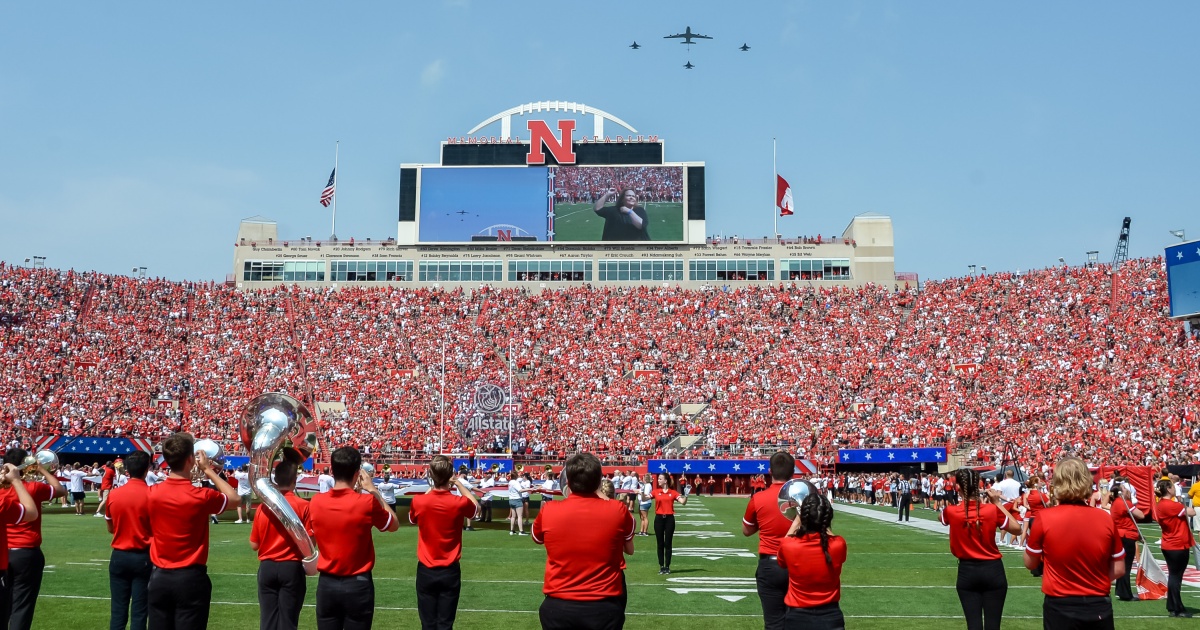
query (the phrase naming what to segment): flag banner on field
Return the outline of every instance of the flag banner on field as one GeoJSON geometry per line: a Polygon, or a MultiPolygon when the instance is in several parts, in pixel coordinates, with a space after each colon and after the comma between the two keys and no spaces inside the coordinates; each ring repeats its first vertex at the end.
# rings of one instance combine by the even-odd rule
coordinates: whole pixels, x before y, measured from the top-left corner
{"type": "Polygon", "coordinates": [[[1167,577],[1152,553],[1149,545],[1143,543],[1141,556],[1139,560],[1139,570],[1136,579],[1137,596],[1139,600],[1156,600],[1165,599],[1167,595],[1167,577]]]}
{"type": "Polygon", "coordinates": [[[126,438],[95,436],[70,437],[66,436],[56,436],[53,440],[48,442],[42,437],[37,442],[39,449],[46,449],[65,454],[84,455],[126,455],[136,451],[151,452],[153,448],[152,440],[145,438],[126,438]]]}
{"type": "MultiPolygon", "coordinates": [[[[695,475],[755,475],[760,474],[769,475],[770,467],[769,460],[748,459],[738,460],[650,459],[647,463],[647,471],[654,474],[661,473],[695,475]]],[[[818,473],[818,467],[812,461],[805,459],[795,459],[795,474],[811,475],[818,473]]]]}
{"type": "MultiPolygon", "coordinates": [[[[497,472],[504,473],[509,473],[513,471],[514,463],[513,458],[475,457],[475,469],[482,469],[490,471],[493,464],[498,465],[497,472]]],[[[454,470],[457,471],[463,466],[470,466],[470,459],[465,457],[457,457],[453,459],[454,470]]],[[[536,472],[531,468],[530,467],[529,472],[536,472]]]]}
{"type": "Polygon", "coordinates": [[[781,216],[789,216],[794,214],[793,197],[791,187],[785,179],[777,174],[777,207],[781,216]]]}
{"type": "Polygon", "coordinates": [[[328,207],[332,201],[335,193],[336,167],[331,173],[327,185],[323,190],[320,196],[320,204],[325,207],[328,207]]]}
{"type": "Polygon", "coordinates": [[[838,464],[860,464],[889,465],[927,463],[944,463],[948,460],[945,448],[896,447],[896,448],[862,449],[838,449],[838,464]]]}

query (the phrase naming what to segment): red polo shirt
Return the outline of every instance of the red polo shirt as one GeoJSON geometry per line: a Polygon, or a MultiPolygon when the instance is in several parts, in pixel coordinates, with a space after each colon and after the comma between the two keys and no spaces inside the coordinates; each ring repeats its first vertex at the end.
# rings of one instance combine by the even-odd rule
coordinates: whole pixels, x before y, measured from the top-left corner
{"type": "Polygon", "coordinates": [[[655,488],[652,495],[655,503],[655,513],[659,515],[674,515],[674,507],[675,501],[680,495],[677,491],[663,488],[655,488]]]}
{"type": "Polygon", "coordinates": [[[809,533],[802,536],[785,536],[779,546],[777,563],[788,571],[789,586],[785,601],[786,606],[797,608],[810,608],[840,601],[840,574],[847,557],[846,541],[840,536],[828,536],[828,550],[832,564],[827,564],[820,542],[820,534],[809,533]]]}
{"type": "Polygon", "coordinates": [[[25,513],[25,508],[20,502],[14,490],[8,492],[0,493],[0,523],[7,525],[0,528],[0,571],[7,570],[9,561],[8,526],[20,523],[25,513]]]}
{"type": "MultiPolygon", "coordinates": [[[[25,486],[37,507],[38,515],[33,521],[8,525],[7,542],[8,547],[12,549],[31,549],[39,547],[42,543],[41,525],[42,503],[53,499],[53,488],[47,484],[33,481],[25,482],[25,486]]],[[[19,504],[15,491],[11,487],[3,491],[12,495],[19,504]]]]}
{"type": "Polygon", "coordinates": [[[150,506],[151,489],[143,479],[131,479],[125,485],[112,491],[105,506],[105,518],[113,523],[114,535],[111,545],[114,549],[126,551],[147,551],[151,545],[150,506]]]}
{"type": "Polygon", "coordinates": [[[759,536],[759,554],[776,555],[781,540],[787,533],[791,525],[791,521],[784,517],[778,508],[778,494],[783,484],[773,480],[769,488],[752,496],[748,504],[743,520],[747,526],[757,527],[759,536]]]}
{"type": "Polygon", "coordinates": [[[206,564],[209,550],[209,515],[224,513],[227,506],[227,496],[211,488],[193,486],[190,480],[173,477],[153,486],[150,492],[152,508],[150,516],[151,540],[151,562],[160,569],[174,569],[206,564]]]}
{"type": "Polygon", "coordinates": [[[1139,532],[1130,512],[1130,507],[1123,497],[1119,497],[1112,501],[1110,508],[1110,514],[1118,533],[1121,538],[1135,540],[1140,539],[1139,532]]]}
{"type": "Polygon", "coordinates": [[[533,523],[532,536],[536,543],[545,545],[547,556],[543,593],[554,598],[578,601],[595,601],[620,595],[622,587],[621,563],[625,541],[632,540],[635,523],[627,507],[619,501],[604,500],[594,494],[571,493],[566,500],[544,504],[533,523]]]}
{"type": "Polygon", "coordinates": [[[476,509],[473,503],[466,497],[453,494],[448,490],[436,489],[426,494],[420,494],[413,497],[408,516],[409,522],[418,526],[417,556],[420,563],[429,568],[449,566],[460,560],[462,547],[462,519],[476,516],[476,509]]]}
{"type": "Polygon", "coordinates": [[[113,486],[115,475],[115,469],[111,467],[105,466],[102,476],[100,490],[110,490],[113,486]]]}
{"type": "Polygon", "coordinates": [[[1003,558],[997,546],[995,532],[1007,526],[1008,520],[1003,511],[991,503],[981,504],[976,501],[965,501],[960,505],[948,507],[941,511],[939,522],[949,527],[949,539],[951,552],[956,558],[970,560],[997,560],[1003,558]]]}
{"type": "Polygon", "coordinates": [[[382,531],[389,527],[394,515],[370,494],[359,493],[350,488],[334,488],[328,492],[314,496],[310,502],[309,530],[316,540],[320,550],[318,568],[319,572],[339,576],[354,576],[371,571],[376,561],[371,530],[372,526],[382,531]]]}
{"type": "Polygon", "coordinates": [[[1028,536],[1026,552],[1042,557],[1044,568],[1042,591],[1045,595],[1053,597],[1082,596],[1108,596],[1111,590],[1110,570],[1114,560],[1124,557],[1123,546],[1112,519],[1100,509],[1083,505],[1065,504],[1042,510],[1034,520],[1028,536]]]}
{"type": "MultiPolygon", "coordinates": [[[[303,556],[295,542],[282,523],[266,505],[260,505],[253,522],[249,540],[258,544],[258,557],[260,561],[272,561],[279,562],[303,560],[303,556]]],[[[284,498],[307,528],[309,520],[309,502],[295,495],[292,491],[282,493],[284,498]]]]}
{"type": "MultiPolygon", "coordinates": [[[[1166,499],[1158,502],[1154,507],[1155,518],[1162,530],[1161,546],[1162,550],[1189,550],[1195,543],[1193,536],[1186,517],[1186,508],[1180,503],[1172,499],[1166,499]]],[[[10,525],[10,547],[12,534],[10,525]]]]}
{"type": "Polygon", "coordinates": [[[1048,497],[1038,489],[1031,489],[1026,496],[1027,510],[1025,517],[1026,519],[1035,518],[1042,511],[1049,508],[1050,501],[1048,497]]]}

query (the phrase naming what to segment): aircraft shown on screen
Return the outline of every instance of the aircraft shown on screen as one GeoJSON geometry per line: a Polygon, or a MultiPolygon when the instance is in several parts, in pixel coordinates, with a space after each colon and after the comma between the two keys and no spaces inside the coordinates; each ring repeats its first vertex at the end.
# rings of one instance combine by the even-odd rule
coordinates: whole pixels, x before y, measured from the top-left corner
{"type": "Polygon", "coordinates": [[[698,42],[691,41],[694,39],[714,39],[710,36],[692,32],[690,26],[687,26],[684,33],[680,33],[664,36],[665,39],[684,39],[679,43],[691,45],[698,42]]]}
{"type": "Polygon", "coordinates": [[[630,48],[636,50],[642,47],[643,46],[639,45],[635,40],[631,45],[629,45],[630,48]]]}
{"type": "Polygon", "coordinates": [[[739,50],[744,52],[749,51],[751,47],[749,47],[746,43],[742,43],[744,44],[738,48],[739,50]]]}
{"type": "Polygon", "coordinates": [[[688,62],[684,64],[684,68],[689,70],[694,68],[695,66],[688,61],[688,62]]]}

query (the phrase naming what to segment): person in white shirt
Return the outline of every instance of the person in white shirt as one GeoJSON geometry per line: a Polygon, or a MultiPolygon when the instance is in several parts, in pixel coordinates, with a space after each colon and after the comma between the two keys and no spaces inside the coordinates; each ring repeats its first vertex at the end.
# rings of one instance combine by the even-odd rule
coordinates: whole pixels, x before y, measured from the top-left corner
{"type": "Polygon", "coordinates": [[[648,536],[649,514],[654,502],[654,491],[653,478],[651,474],[646,473],[638,489],[639,528],[638,535],[643,536],[648,536]]]}
{"type": "Polygon", "coordinates": [[[384,472],[383,481],[375,486],[380,492],[385,502],[394,513],[396,502],[395,492],[400,486],[392,481],[392,475],[384,472]]]}
{"type": "Polygon", "coordinates": [[[994,484],[994,488],[1000,492],[1004,502],[1006,503],[1014,501],[1021,496],[1021,484],[1014,479],[1014,471],[1010,468],[1005,471],[1003,480],[994,484]]]}
{"type": "Polygon", "coordinates": [[[480,484],[480,488],[486,492],[481,499],[481,510],[476,520],[482,522],[492,522],[492,501],[496,494],[494,490],[497,484],[496,480],[496,476],[494,472],[489,472],[480,484]]]}
{"type": "Polygon", "coordinates": [[[86,495],[84,487],[84,479],[87,475],[82,469],[73,469],[67,474],[68,478],[67,488],[70,493],[73,500],[76,515],[81,516],[84,514],[86,495]]]}
{"type": "Polygon", "coordinates": [[[622,484],[619,488],[630,492],[624,495],[625,501],[632,511],[636,506],[637,500],[637,496],[636,492],[639,487],[638,479],[635,470],[627,470],[625,475],[622,479],[622,484]]]}
{"type": "Polygon", "coordinates": [[[514,475],[508,483],[509,514],[510,526],[510,535],[525,535],[523,518],[525,512],[523,498],[528,496],[529,482],[521,476],[514,475]]]}
{"type": "Polygon", "coordinates": [[[252,522],[250,516],[251,508],[252,490],[250,484],[247,466],[242,466],[232,474],[237,483],[237,492],[239,499],[239,504],[237,508],[238,518],[235,523],[239,524],[252,522]]]}
{"type": "Polygon", "coordinates": [[[318,477],[318,487],[319,493],[326,493],[333,489],[336,480],[329,474],[327,467],[318,477]]]}

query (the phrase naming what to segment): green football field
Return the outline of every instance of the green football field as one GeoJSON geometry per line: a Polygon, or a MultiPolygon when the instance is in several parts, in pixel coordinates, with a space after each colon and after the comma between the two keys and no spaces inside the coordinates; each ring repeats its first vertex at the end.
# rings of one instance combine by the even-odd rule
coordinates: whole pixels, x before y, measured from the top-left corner
{"type": "MultiPolygon", "coordinates": [[[[636,553],[628,559],[629,600],[626,628],[762,628],[759,604],[754,588],[756,538],[745,539],[739,531],[745,498],[694,498],[679,509],[672,576],[659,576],[653,537],[635,537],[636,553]]],[[[839,512],[833,529],[848,540],[848,561],[844,568],[842,608],[850,628],[919,628],[926,630],[964,627],[954,587],[956,561],[948,554],[946,536],[839,512]]],[[[508,536],[506,522],[497,521],[464,534],[463,586],[456,628],[537,628],[537,608],[540,603],[545,552],[528,537],[508,536]]],[[[43,528],[47,568],[34,622],[34,628],[107,628],[109,607],[107,577],[110,538],[102,519],[74,516],[55,506],[46,510],[43,528]]],[[[256,557],[246,544],[251,526],[234,524],[232,510],[211,530],[210,575],[214,584],[210,628],[257,628],[256,557]]],[[[374,533],[378,560],[375,570],[376,628],[417,628],[414,588],[416,528],[408,525],[401,509],[402,527],[394,534],[374,533]]],[[[1010,585],[1004,628],[1041,628],[1039,582],[1021,566],[1019,551],[1004,551],[1010,585]]],[[[1166,618],[1164,601],[1115,603],[1119,629],[1169,628],[1186,622],[1166,618]]],[[[300,627],[314,628],[315,578],[309,580],[308,600],[300,627]]],[[[1185,587],[1184,600],[1193,610],[1200,608],[1199,591],[1185,587]]],[[[931,518],[933,513],[918,509],[913,518],[931,518]]]]}
{"type": "MultiPolygon", "coordinates": [[[[555,241],[600,241],[605,220],[595,215],[593,204],[580,204],[560,203],[555,205],[555,241]]],[[[682,241],[684,237],[683,232],[683,203],[663,203],[647,202],[645,206],[649,223],[648,231],[653,241],[682,241]]]]}

